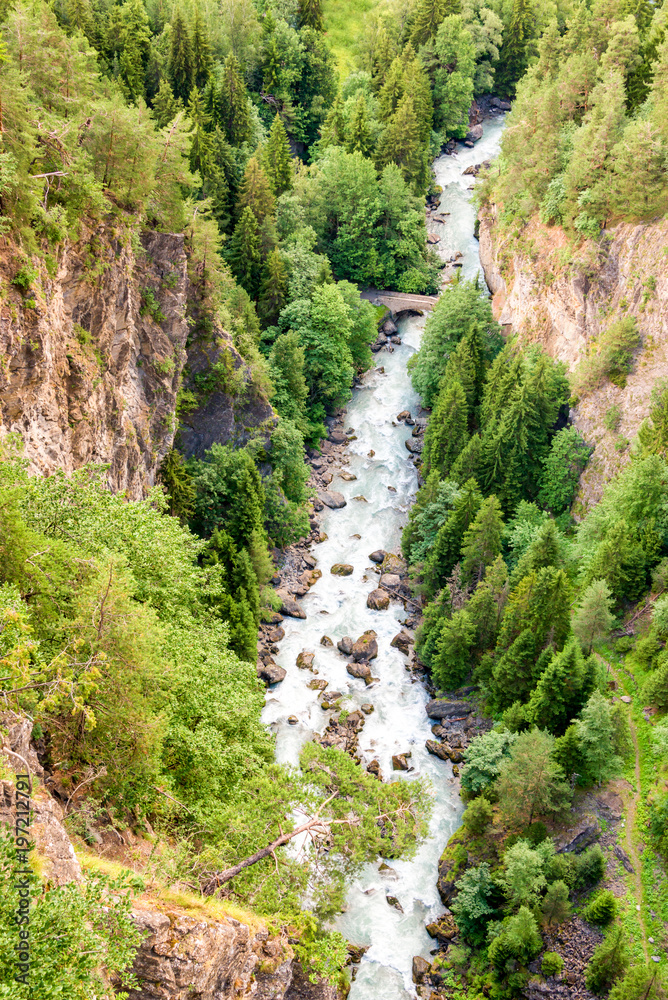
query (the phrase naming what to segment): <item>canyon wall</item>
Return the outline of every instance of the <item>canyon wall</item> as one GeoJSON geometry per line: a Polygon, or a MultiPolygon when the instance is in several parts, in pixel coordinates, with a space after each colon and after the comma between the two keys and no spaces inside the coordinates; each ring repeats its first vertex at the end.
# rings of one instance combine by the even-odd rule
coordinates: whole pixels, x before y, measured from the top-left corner
{"type": "Polygon", "coordinates": [[[494,206],[487,206],[480,212],[480,254],[486,280],[493,295],[494,315],[508,333],[512,331],[525,343],[538,342],[550,355],[563,361],[573,372],[581,358],[596,348],[596,339],[612,323],[625,316],[635,316],[642,341],[624,388],[608,382],[575,400],[571,416],[576,427],[595,450],[582,479],[576,510],[579,515],[600,498],[605,483],[629,460],[631,444],[643,419],[648,415],[652,391],[658,380],[668,378],[668,220],[639,224],[621,224],[606,232],[600,249],[589,243],[576,256],[560,226],[546,227],[535,218],[523,230],[501,235],[494,206]],[[621,418],[615,432],[605,428],[605,415],[615,404],[620,408],[621,418]]]}

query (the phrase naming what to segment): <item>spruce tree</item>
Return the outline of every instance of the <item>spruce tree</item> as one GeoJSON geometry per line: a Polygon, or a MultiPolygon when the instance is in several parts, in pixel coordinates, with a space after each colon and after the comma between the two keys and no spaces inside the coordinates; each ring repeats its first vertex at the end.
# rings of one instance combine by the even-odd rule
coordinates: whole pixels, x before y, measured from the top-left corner
{"type": "Polygon", "coordinates": [[[275,325],[278,321],[278,317],[286,302],[288,283],[288,275],[279,250],[275,248],[268,256],[264,269],[258,302],[258,315],[264,326],[275,325]]]}
{"type": "Polygon", "coordinates": [[[120,48],[121,46],[119,65],[124,88],[129,98],[134,101],[144,96],[145,88],[145,72],[150,48],[151,34],[149,20],[142,0],[128,0],[118,9],[117,20],[120,48]]]}
{"type": "Polygon", "coordinates": [[[519,830],[531,824],[534,817],[555,815],[563,811],[572,797],[563,779],[563,773],[553,759],[554,738],[536,728],[518,736],[510,751],[510,755],[502,759],[497,787],[502,813],[512,826],[519,830]]]}
{"type": "Polygon", "coordinates": [[[582,708],[591,693],[593,680],[588,665],[583,658],[579,643],[573,635],[560,652],[555,653],[539,680],[529,702],[527,713],[529,718],[538,726],[558,735],[565,733],[572,719],[582,708]]]}
{"type": "Polygon", "coordinates": [[[179,111],[183,109],[183,102],[179,99],[175,98],[170,85],[167,79],[163,78],[160,83],[160,87],[153,101],[153,116],[159,128],[163,128],[173,121],[179,111]]]}
{"type": "Polygon", "coordinates": [[[260,279],[262,259],[260,245],[260,229],[256,218],[251,208],[247,206],[243,211],[230,240],[226,256],[233,273],[244,289],[254,298],[257,293],[260,279]]]}
{"type": "Polygon", "coordinates": [[[196,7],[193,24],[192,43],[192,59],[193,81],[200,91],[204,91],[209,79],[213,62],[210,42],[206,26],[202,20],[199,7],[196,7]]]}
{"type": "Polygon", "coordinates": [[[413,99],[410,95],[406,94],[401,100],[395,113],[388,123],[379,141],[376,158],[379,169],[392,161],[398,165],[404,179],[416,193],[421,192],[426,186],[428,178],[428,164],[427,151],[421,137],[421,129],[415,113],[413,99]]]}
{"type": "Polygon", "coordinates": [[[476,480],[471,479],[464,484],[447,520],[438,533],[433,547],[426,560],[424,574],[428,592],[432,595],[441,588],[458,561],[463,538],[468,527],[473,522],[482,502],[482,496],[476,480]]]}
{"type": "Polygon", "coordinates": [[[299,0],[299,16],[301,27],[307,26],[317,31],[323,31],[324,25],[322,7],[322,0],[299,0]]]}
{"type": "Polygon", "coordinates": [[[468,438],[467,424],[468,420],[468,411],[464,389],[458,380],[454,379],[449,382],[444,382],[443,387],[438,397],[424,436],[424,444],[422,456],[422,474],[427,477],[432,470],[437,470],[442,479],[447,476],[452,465],[466,445],[468,438]]]}
{"type": "Polygon", "coordinates": [[[276,198],[293,187],[294,171],[287,134],[280,117],[277,113],[272,123],[268,138],[262,153],[262,165],[270,184],[273,193],[276,198]]]}
{"type": "Polygon", "coordinates": [[[191,171],[198,171],[201,178],[206,178],[214,167],[212,140],[210,132],[211,121],[205,110],[203,98],[196,84],[191,91],[188,106],[188,115],[192,124],[191,145],[189,162],[191,171]]]}
{"type": "Polygon", "coordinates": [[[439,27],[446,16],[460,13],[461,9],[460,0],[418,0],[411,35],[411,42],[417,47],[425,44],[435,37],[439,27]]]}
{"type": "Polygon", "coordinates": [[[181,10],[177,7],[172,18],[171,33],[171,44],[169,60],[169,72],[173,93],[185,103],[188,101],[193,81],[193,59],[192,44],[189,32],[181,10]]]}
{"type": "Polygon", "coordinates": [[[613,600],[611,592],[605,580],[594,579],[583,593],[580,603],[573,620],[573,631],[589,655],[595,642],[607,637],[614,622],[614,617],[611,611],[613,600]]]}
{"type": "Polygon", "coordinates": [[[363,93],[360,91],[345,129],[345,148],[348,153],[360,152],[364,156],[368,156],[373,148],[373,142],[369,126],[366,101],[363,93]]]}
{"type": "Polygon", "coordinates": [[[518,82],[524,74],[528,65],[528,59],[529,55],[528,44],[533,35],[535,15],[530,0],[513,0],[512,10],[508,26],[504,28],[502,45],[499,57],[499,64],[496,74],[496,84],[502,93],[513,96],[518,82]]]}
{"type": "Polygon", "coordinates": [[[492,495],[484,500],[473,521],[464,535],[461,549],[463,578],[476,583],[482,580],[486,567],[490,565],[501,552],[501,541],[504,525],[500,506],[496,497],[492,495]]]}
{"type": "Polygon", "coordinates": [[[599,691],[595,691],[589,698],[575,723],[582,754],[586,763],[588,774],[600,787],[601,783],[617,776],[621,770],[623,762],[616,752],[615,743],[615,728],[612,712],[612,705],[599,691]]]}
{"type": "Polygon", "coordinates": [[[267,218],[273,216],[275,209],[275,199],[268,178],[254,155],[248,161],[238,196],[238,207],[240,214],[247,207],[252,210],[257,223],[261,226],[267,218]]]}
{"type": "Polygon", "coordinates": [[[345,119],[343,113],[343,102],[340,93],[337,93],[336,97],[328,113],[321,130],[321,134],[319,144],[323,149],[332,146],[339,146],[343,145],[345,137],[345,119]]]}
{"type": "Polygon", "coordinates": [[[452,465],[449,472],[449,478],[460,484],[471,478],[479,479],[481,467],[481,440],[480,435],[476,433],[469,440],[452,465]]]}
{"type": "Polygon", "coordinates": [[[250,139],[252,131],[251,116],[247,91],[246,87],[241,75],[239,65],[234,55],[230,54],[225,61],[221,76],[220,90],[218,96],[218,108],[219,120],[227,139],[233,147],[238,147],[250,139]]]}
{"type": "Polygon", "coordinates": [[[280,415],[294,422],[298,427],[303,425],[308,397],[308,389],[305,378],[305,349],[299,342],[299,334],[293,330],[278,336],[275,341],[269,358],[269,367],[274,390],[272,402],[280,415]]]}

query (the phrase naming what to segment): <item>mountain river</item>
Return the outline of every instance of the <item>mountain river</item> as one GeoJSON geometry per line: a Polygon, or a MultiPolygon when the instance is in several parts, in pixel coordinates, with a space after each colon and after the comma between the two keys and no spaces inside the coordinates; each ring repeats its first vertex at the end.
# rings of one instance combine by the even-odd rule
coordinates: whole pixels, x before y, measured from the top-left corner
{"type": "MultiPolygon", "coordinates": [[[[435,945],[424,926],[443,911],[436,888],[437,862],[451,833],[459,826],[462,807],[451,765],[427,754],[424,741],[432,736],[424,707],[428,697],[423,685],[406,670],[407,658],[389,644],[407,616],[400,602],[393,601],[387,611],[368,610],[365,598],[378,583],[367,555],[377,549],[400,553],[400,535],[417,488],[417,473],[404,444],[412,429],[396,422],[396,414],[405,409],[415,415],[421,407],[405,367],[409,357],[419,348],[425,317],[410,316],[399,322],[402,344],[391,353],[381,351],[348,406],[344,426],[353,428],[357,439],[349,443],[347,470],[357,476],[356,482],[334,478],[331,488],[345,495],[347,507],[322,511],[320,525],[329,538],[312,549],[323,575],[301,601],[307,620],[284,619],[285,634],[276,661],[288,671],[285,681],[268,690],[263,720],[275,734],[278,760],[296,765],[301,746],[316,731],[321,732],[329,719],[317,700],[318,692],[306,687],[313,674],[294,665],[301,650],[315,651],[318,676],[328,681],[330,689],[344,692],[343,707],[351,710],[369,702],[375,707],[360,735],[359,750],[365,762],[377,757],[384,776],[397,780],[427,779],[434,800],[429,833],[411,860],[390,860],[392,872],[380,874],[377,863],[368,865],[349,888],[346,908],[337,921],[337,927],[353,944],[368,946],[351,989],[350,1000],[401,1000],[415,996],[411,973],[413,955],[428,957],[435,945]],[[370,666],[379,681],[368,687],[346,673],[346,659],[336,650],[336,642],[345,635],[358,638],[367,628],[376,630],[379,654],[370,666]],[[392,772],[391,755],[409,751],[412,773],[392,772]],[[328,568],[337,561],[353,564],[355,573],[348,577],[331,576],[328,568]],[[404,914],[385,901],[388,894],[398,898],[404,914]],[[334,641],[333,648],[319,645],[323,633],[334,641]],[[298,725],[288,725],[287,718],[296,715],[298,725]],[[352,499],[362,494],[367,502],[352,499]]],[[[441,238],[435,249],[447,261],[460,251],[463,276],[473,278],[481,268],[474,233],[475,211],[470,201],[473,176],[462,176],[465,169],[497,155],[504,116],[484,121],[484,137],[472,148],[459,146],[456,155],[438,157],[433,166],[443,193],[435,216],[445,216],[445,225],[429,220],[427,228],[441,238]]]]}

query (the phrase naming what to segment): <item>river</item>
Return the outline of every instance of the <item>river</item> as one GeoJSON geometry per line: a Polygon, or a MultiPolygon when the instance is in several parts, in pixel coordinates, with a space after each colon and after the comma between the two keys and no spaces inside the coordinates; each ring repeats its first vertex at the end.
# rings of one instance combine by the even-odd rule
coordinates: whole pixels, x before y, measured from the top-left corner
{"type": "MultiPolygon", "coordinates": [[[[348,406],[345,426],[354,428],[356,439],[349,444],[347,470],[358,477],[354,482],[335,477],[331,488],[345,495],[347,507],[322,512],[320,524],[328,539],[312,549],[323,575],[302,600],[307,620],[286,619],[283,625],[286,634],[275,660],[288,670],[284,681],[268,691],[262,719],[276,735],[277,760],[296,765],[301,746],[315,731],[322,732],[328,717],[307,685],[313,674],[295,667],[296,656],[303,650],[316,651],[315,668],[332,690],[344,692],[343,707],[352,709],[369,702],[375,707],[360,735],[359,748],[366,763],[377,756],[384,776],[406,781],[420,775],[431,785],[433,804],[429,833],[411,860],[391,860],[392,875],[378,873],[379,863],[368,865],[348,891],[347,907],[336,926],[353,944],[368,946],[351,989],[350,1000],[400,1000],[415,996],[411,970],[413,955],[428,957],[435,945],[424,926],[443,911],[436,889],[437,861],[450,835],[460,823],[462,807],[451,765],[427,754],[424,741],[432,736],[424,708],[428,696],[422,684],[406,671],[407,658],[389,644],[407,616],[401,604],[394,601],[385,612],[366,609],[366,596],[378,583],[367,554],[379,548],[399,553],[401,532],[417,488],[417,475],[404,443],[411,429],[395,421],[400,410],[419,411],[419,402],[406,370],[407,359],[419,348],[425,317],[408,317],[399,324],[402,343],[392,354],[382,350],[348,406]],[[371,665],[378,682],[369,687],[346,674],[346,659],[335,649],[319,645],[324,633],[335,643],[345,635],[358,638],[367,628],[376,630],[379,654],[371,665]],[[409,751],[413,773],[392,773],[391,755],[409,751]],[[347,578],[332,576],[328,570],[336,562],[352,563],[355,572],[347,578]],[[388,893],[399,900],[403,914],[386,902],[388,893]],[[297,716],[298,725],[288,725],[288,716],[297,716]],[[352,499],[362,494],[366,501],[352,499]]],[[[504,121],[500,118],[484,122],[484,137],[471,149],[460,147],[457,155],[440,157],[433,163],[437,182],[444,189],[437,215],[448,213],[445,224],[430,222],[429,229],[441,238],[436,250],[447,260],[460,251],[463,275],[471,279],[480,269],[477,241],[473,238],[475,211],[470,201],[473,177],[461,175],[465,168],[496,156],[504,121]]]]}

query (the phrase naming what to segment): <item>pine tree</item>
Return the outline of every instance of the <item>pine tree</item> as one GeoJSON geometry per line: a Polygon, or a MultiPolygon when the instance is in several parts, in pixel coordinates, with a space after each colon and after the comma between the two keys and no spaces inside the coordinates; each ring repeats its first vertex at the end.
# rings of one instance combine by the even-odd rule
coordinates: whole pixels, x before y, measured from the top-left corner
{"type": "Polygon", "coordinates": [[[244,289],[254,298],[257,292],[260,278],[262,258],[260,247],[260,229],[256,218],[251,208],[247,206],[244,209],[232,235],[226,255],[235,276],[244,289]]]}
{"type": "Polygon", "coordinates": [[[279,115],[276,114],[272,123],[268,138],[262,154],[262,164],[270,184],[273,193],[276,198],[293,187],[294,171],[287,134],[279,115]]]}
{"type": "Polygon", "coordinates": [[[300,24],[302,27],[307,26],[317,31],[324,31],[324,25],[322,7],[322,0],[299,0],[299,14],[300,24]]]}
{"type": "Polygon", "coordinates": [[[475,627],[468,614],[464,609],[454,613],[451,618],[444,619],[439,630],[436,642],[436,651],[431,661],[431,667],[434,680],[438,687],[445,690],[454,690],[462,684],[471,669],[470,650],[475,637],[475,627]]]}
{"type": "Polygon", "coordinates": [[[645,588],[646,582],[646,557],[641,545],[637,542],[626,521],[620,519],[608,531],[597,547],[588,567],[588,582],[597,579],[605,579],[615,599],[637,600],[645,588]]]}
{"type": "Polygon", "coordinates": [[[268,256],[264,269],[258,302],[258,314],[264,326],[275,325],[286,301],[288,284],[288,275],[279,250],[274,248],[268,256]]]}
{"type": "Polygon", "coordinates": [[[171,33],[171,44],[169,62],[169,71],[173,93],[185,103],[188,101],[193,80],[193,59],[192,44],[186,23],[179,8],[177,7],[172,18],[171,33]]]}
{"type": "Polygon", "coordinates": [[[474,520],[465,533],[462,544],[462,571],[464,579],[478,582],[482,579],[485,570],[501,552],[501,540],[504,526],[500,506],[496,497],[492,495],[484,500],[474,520]]]}
{"type": "Polygon", "coordinates": [[[218,108],[219,120],[227,139],[233,147],[237,147],[249,140],[252,132],[251,117],[247,90],[241,75],[238,62],[233,55],[229,55],[224,63],[218,100],[218,108]]]}
{"type": "Polygon", "coordinates": [[[213,167],[213,153],[212,140],[210,132],[211,121],[205,110],[202,96],[195,84],[192,88],[188,105],[188,115],[193,127],[191,135],[191,145],[189,162],[191,171],[197,171],[203,179],[210,174],[213,167]]]}
{"type": "Polygon", "coordinates": [[[460,13],[461,9],[460,0],[419,0],[413,23],[411,38],[412,43],[416,46],[425,44],[435,37],[439,27],[446,16],[460,13]]]}
{"type": "Polygon", "coordinates": [[[535,16],[530,0],[513,0],[512,12],[508,26],[504,29],[502,46],[500,51],[499,64],[496,74],[496,83],[501,92],[513,97],[517,82],[521,79],[527,68],[529,55],[528,44],[533,35],[533,29],[535,16]]]}
{"type": "Polygon", "coordinates": [[[668,143],[668,31],[664,40],[658,50],[658,57],[654,65],[654,80],[650,95],[652,120],[659,130],[664,140],[668,143]]]}
{"type": "Polygon", "coordinates": [[[481,467],[481,440],[480,435],[476,433],[469,440],[452,465],[448,474],[450,478],[458,483],[462,483],[471,478],[479,479],[481,467]]]}
{"type": "Polygon", "coordinates": [[[345,129],[345,148],[348,153],[359,152],[364,156],[368,156],[373,148],[373,142],[369,126],[366,101],[363,93],[360,91],[345,129]]]}
{"type": "Polygon", "coordinates": [[[275,199],[267,176],[260,165],[257,158],[253,156],[248,161],[238,196],[238,208],[241,213],[247,207],[252,210],[257,223],[261,226],[267,217],[273,216],[275,209],[275,199]]]}
{"type": "Polygon", "coordinates": [[[539,680],[529,702],[527,713],[529,717],[539,728],[548,730],[558,735],[564,734],[571,720],[582,708],[591,693],[593,680],[588,664],[584,661],[578,641],[573,636],[566,644],[561,652],[555,653],[539,680]]]}
{"type": "Polygon", "coordinates": [[[323,149],[332,146],[339,146],[343,145],[345,137],[345,119],[343,113],[343,102],[340,93],[337,93],[336,97],[329,111],[322,127],[319,144],[323,149]]]}
{"type": "Polygon", "coordinates": [[[575,723],[577,734],[589,774],[600,786],[603,781],[607,781],[619,774],[623,762],[615,751],[615,730],[612,714],[612,705],[599,691],[595,691],[588,700],[575,723]]]}
{"type": "Polygon", "coordinates": [[[174,97],[170,84],[164,77],[160,83],[160,87],[153,101],[153,116],[159,128],[163,128],[173,121],[179,111],[183,111],[183,104],[181,100],[174,97]]]}
{"type": "Polygon", "coordinates": [[[425,566],[425,580],[429,593],[433,595],[443,584],[452,571],[459,558],[463,537],[469,525],[473,522],[482,502],[482,496],[476,481],[472,478],[464,484],[460,493],[446,522],[437,534],[435,543],[427,559],[425,566]]]}
{"type": "Polygon", "coordinates": [[[192,38],[192,61],[193,81],[196,87],[201,91],[205,89],[211,72],[213,61],[210,42],[206,27],[202,20],[199,7],[195,7],[192,38]]]}
{"type": "Polygon", "coordinates": [[[535,816],[548,816],[560,813],[570,800],[569,790],[563,779],[563,773],[553,759],[554,738],[537,729],[518,735],[509,756],[502,759],[497,787],[502,813],[513,827],[520,829],[531,824],[535,816]]]}
{"type": "Polygon", "coordinates": [[[633,220],[641,219],[665,212],[668,201],[668,168],[666,164],[666,144],[656,126],[649,120],[638,119],[629,123],[625,129],[622,138],[613,151],[614,174],[611,179],[612,188],[611,207],[616,215],[633,220]]]}
{"type": "Polygon", "coordinates": [[[584,592],[573,620],[573,631],[589,655],[592,649],[594,642],[607,637],[614,622],[614,617],[610,610],[613,601],[611,592],[605,580],[593,580],[584,592]]]}
{"type": "Polygon", "coordinates": [[[422,459],[422,472],[425,477],[435,468],[443,479],[447,476],[452,465],[466,445],[468,437],[467,425],[468,419],[468,411],[464,389],[459,381],[445,382],[438,398],[425,432],[422,459]]]}
{"type": "Polygon", "coordinates": [[[395,113],[386,127],[380,139],[377,150],[377,163],[380,169],[387,164],[393,162],[398,165],[405,181],[418,193],[426,186],[428,175],[428,165],[427,152],[421,137],[421,130],[414,109],[413,98],[407,94],[401,100],[395,113]]]}
{"type": "Polygon", "coordinates": [[[120,72],[127,95],[134,101],[145,95],[145,71],[149,53],[151,36],[149,20],[142,0],[128,0],[118,9],[117,20],[120,48],[120,72]]]}

